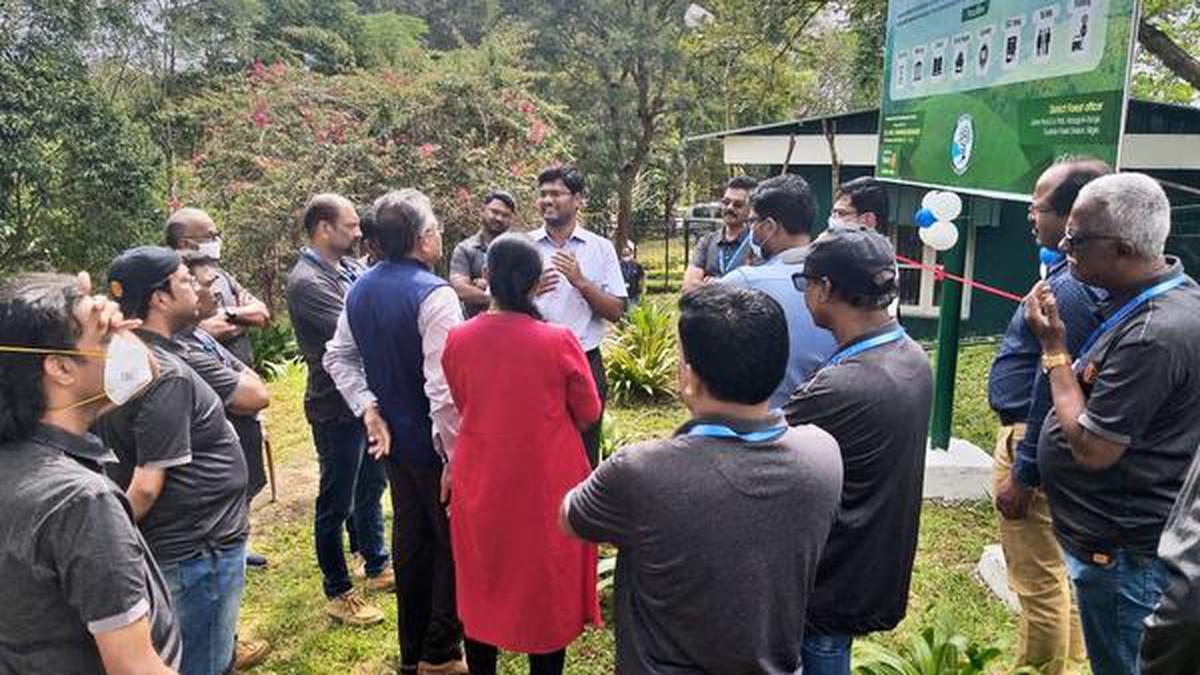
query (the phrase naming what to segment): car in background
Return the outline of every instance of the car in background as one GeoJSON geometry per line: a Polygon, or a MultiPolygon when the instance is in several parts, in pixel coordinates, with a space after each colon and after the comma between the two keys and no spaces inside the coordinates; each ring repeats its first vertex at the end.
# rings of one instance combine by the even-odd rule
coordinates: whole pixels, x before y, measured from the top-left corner
{"type": "Polygon", "coordinates": [[[722,215],[723,208],[719,202],[693,204],[684,208],[681,220],[684,231],[689,238],[699,237],[724,226],[722,215]]]}

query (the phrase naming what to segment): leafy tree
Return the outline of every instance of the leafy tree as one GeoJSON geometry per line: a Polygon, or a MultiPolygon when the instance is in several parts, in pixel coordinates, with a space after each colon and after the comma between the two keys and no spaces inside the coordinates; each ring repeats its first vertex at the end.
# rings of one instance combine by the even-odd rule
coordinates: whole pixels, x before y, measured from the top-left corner
{"type": "Polygon", "coordinates": [[[415,52],[420,52],[422,48],[421,41],[428,31],[427,25],[419,18],[388,11],[364,16],[364,54],[369,62],[378,66],[397,68],[405,64],[415,52]]]}
{"type": "Polygon", "coordinates": [[[1200,7],[1192,0],[1145,0],[1138,35],[1140,47],[1134,74],[1134,92],[1139,96],[1176,103],[1188,103],[1200,100],[1200,7]]]}
{"type": "Polygon", "coordinates": [[[80,48],[97,29],[112,19],[85,2],[35,3],[5,2],[0,7],[0,95],[0,272],[47,266],[60,269],[86,269],[101,274],[115,253],[141,240],[155,228],[161,213],[152,195],[162,160],[143,130],[114,108],[90,81],[80,48]]]}

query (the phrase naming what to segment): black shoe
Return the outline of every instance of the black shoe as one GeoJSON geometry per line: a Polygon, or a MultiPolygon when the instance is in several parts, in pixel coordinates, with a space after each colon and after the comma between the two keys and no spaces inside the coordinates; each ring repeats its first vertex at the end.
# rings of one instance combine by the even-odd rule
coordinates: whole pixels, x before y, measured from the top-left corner
{"type": "Polygon", "coordinates": [[[268,562],[266,558],[259,554],[251,552],[246,553],[246,564],[250,567],[257,567],[259,568],[267,566],[268,562]]]}

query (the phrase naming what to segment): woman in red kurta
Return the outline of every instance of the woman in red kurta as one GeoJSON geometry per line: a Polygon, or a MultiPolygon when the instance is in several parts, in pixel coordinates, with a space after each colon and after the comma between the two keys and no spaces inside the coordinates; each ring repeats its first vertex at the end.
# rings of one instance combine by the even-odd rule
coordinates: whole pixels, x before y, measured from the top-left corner
{"type": "Polygon", "coordinates": [[[531,674],[562,672],[566,646],[590,623],[601,623],[596,587],[596,548],[563,535],[556,522],[564,494],[587,477],[589,468],[579,431],[599,419],[600,403],[585,355],[571,330],[541,321],[531,301],[544,268],[539,252],[523,234],[499,237],[488,246],[487,265],[493,309],[450,331],[441,363],[462,422],[451,463],[451,534],[456,573],[457,607],[465,629],[468,666],[473,675],[494,673],[498,648],[530,654],[531,674]]]}

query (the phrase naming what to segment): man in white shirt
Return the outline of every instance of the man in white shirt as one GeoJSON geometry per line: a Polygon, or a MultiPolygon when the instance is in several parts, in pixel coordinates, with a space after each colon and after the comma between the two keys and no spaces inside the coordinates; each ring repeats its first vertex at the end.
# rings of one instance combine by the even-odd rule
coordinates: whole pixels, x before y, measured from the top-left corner
{"type": "MultiPolygon", "coordinates": [[[[545,169],[538,177],[539,191],[538,204],[545,225],[529,234],[542,253],[546,268],[535,304],[545,320],[569,327],[574,332],[586,354],[602,404],[607,396],[607,384],[600,346],[607,332],[607,322],[618,322],[626,309],[627,291],[615,248],[609,240],[582,227],[578,222],[578,211],[584,199],[584,178],[578,170],[568,164],[545,169]]],[[[601,419],[582,434],[590,465],[596,467],[599,457],[601,419]]]]}

